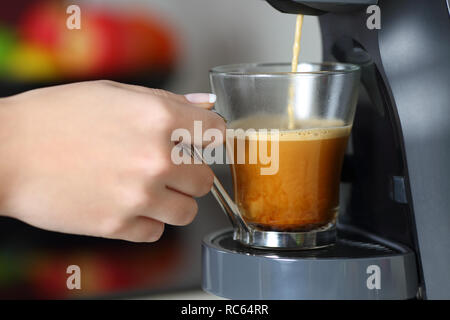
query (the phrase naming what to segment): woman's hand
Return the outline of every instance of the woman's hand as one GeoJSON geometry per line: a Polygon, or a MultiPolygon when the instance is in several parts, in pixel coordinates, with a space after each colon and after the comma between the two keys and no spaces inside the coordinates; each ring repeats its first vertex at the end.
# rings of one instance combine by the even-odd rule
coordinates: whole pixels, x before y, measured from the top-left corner
{"type": "Polygon", "coordinates": [[[40,228],[62,232],[121,239],[140,242],[149,242],[158,240],[163,232],[164,224],[185,225],[193,220],[198,209],[194,197],[204,196],[211,188],[213,181],[213,173],[207,165],[191,164],[174,165],[171,160],[171,153],[174,143],[170,139],[172,131],[177,128],[186,128],[192,133],[195,119],[202,121],[203,129],[217,128],[224,132],[226,124],[219,116],[208,110],[212,105],[208,94],[188,96],[193,103],[189,102],[187,98],[164,91],[106,81],[93,81],[34,90],[0,100],[0,214],[19,219],[40,228]]]}

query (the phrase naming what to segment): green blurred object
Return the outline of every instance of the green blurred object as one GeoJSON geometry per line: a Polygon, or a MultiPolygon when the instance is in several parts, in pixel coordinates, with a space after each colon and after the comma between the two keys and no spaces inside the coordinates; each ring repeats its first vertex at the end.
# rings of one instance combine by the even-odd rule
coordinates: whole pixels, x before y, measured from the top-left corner
{"type": "Polygon", "coordinates": [[[50,81],[58,79],[57,67],[51,54],[43,48],[34,45],[26,44],[19,44],[10,51],[6,59],[7,63],[5,73],[10,80],[18,82],[23,81],[27,82],[38,81],[50,81]]]}
{"type": "Polygon", "coordinates": [[[9,28],[5,26],[0,25],[0,77],[5,77],[6,73],[6,66],[8,62],[8,57],[11,52],[17,43],[17,38],[15,32],[9,28]]]}
{"type": "Polygon", "coordinates": [[[5,250],[0,252],[0,287],[7,287],[10,285],[17,285],[17,283],[23,281],[24,273],[24,268],[26,265],[25,261],[26,259],[21,255],[11,251],[5,250]]]}

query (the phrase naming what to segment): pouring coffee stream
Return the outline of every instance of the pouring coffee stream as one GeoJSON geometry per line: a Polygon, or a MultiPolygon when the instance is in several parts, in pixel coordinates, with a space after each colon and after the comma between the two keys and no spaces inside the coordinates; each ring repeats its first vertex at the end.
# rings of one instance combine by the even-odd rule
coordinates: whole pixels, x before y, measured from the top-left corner
{"type": "MultiPolygon", "coordinates": [[[[302,29],[303,21],[303,15],[297,15],[296,23],[295,34],[293,49],[293,54],[291,68],[291,72],[297,72],[298,68],[299,55],[300,51],[300,45],[302,29]]],[[[288,121],[289,119],[288,128],[291,130],[295,128],[294,102],[295,89],[292,85],[289,89],[288,112],[288,121]]]]}

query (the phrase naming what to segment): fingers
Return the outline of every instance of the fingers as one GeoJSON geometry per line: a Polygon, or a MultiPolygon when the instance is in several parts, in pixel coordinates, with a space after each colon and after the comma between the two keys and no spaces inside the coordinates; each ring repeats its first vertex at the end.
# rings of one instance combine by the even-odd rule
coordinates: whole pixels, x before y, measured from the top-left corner
{"type": "Polygon", "coordinates": [[[198,206],[195,200],[191,197],[169,189],[166,189],[162,196],[161,207],[152,207],[144,208],[135,216],[129,220],[121,227],[119,231],[114,233],[114,235],[109,237],[135,242],[154,242],[160,239],[164,231],[164,224],[166,223],[171,225],[182,226],[186,225],[192,222],[196,215],[198,210],[198,206]]]}
{"type": "Polygon", "coordinates": [[[226,125],[224,119],[217,114],[211,111],[189,105],[175,104],[172,107],[174,114],[179,116],[173,117],[169,130],[173,133],[177,129],[187,129],[191,138],[190,144],[194,144],[200,146],[207,146],[205,145],[218,146],[223,144],[225,135],[226,125]]]}
{"type": "Polygon", "coordinates": [[[144,209],[139,214],[142,216],[148,217],[155,220],[172,225],[179,226],[183,226],[192,222],[196,215],[198,210],[197,202],[192,197],[170,189],[171,188],[166,188],[160,196],[160,206],[152,206],[152,208],[144,209]]]}
{"type": "Polygon", "coordinates": [[[129,221],[120,232],[116,237],[125,240],[135,242],[154,242],[160,239],[164,231],[164,223],[162,222],[146,216],[136,216],[129,221]]]}
{"type": "Polygon", "coordinates": [[[169,188],[187,195],[194,197],[200,197],[206,195],[210,191],[213,184],[214,175],[210,167],[205,164],[181,164],[177,165],[173,165],[173,168],[168,173],[166,177],[166,183],[169,188]]]}
{"type": "MultiPolygon", "coordinates": [[[[139,86],[120,83],[118,82],[108,81],[107,83],[113,86],[131,91],[142,93],[164,98],[162,103],[170,116],[164,122],[171,123],[165,128],[172,134],[177,129],[188,129],[194,143],[198,145],[208,145],[212,142],[211,146],[217,146],[223,144],[226,126],[223,118],[217,114],[208,110],[214,105],[216,98],[215,94],[201,93],[186,94],[186,96],[175,94],[171,92],[159,89],[155,89],[139,86]],[[215,133],[209,132],[207,135],[207,141],[203,141],[203,136],[199,137],[202,139],[195,139],[194,127],[196,122],[201,125],[201,129],[203,133],[209,129],[218,129],[220,133],[216,131],[215,133]],[[201,144],[198,140],[202,140],[201,144]]],[[[154,118],[154,112],[152,108],[149,108],[150,116],[154,118]]]]}

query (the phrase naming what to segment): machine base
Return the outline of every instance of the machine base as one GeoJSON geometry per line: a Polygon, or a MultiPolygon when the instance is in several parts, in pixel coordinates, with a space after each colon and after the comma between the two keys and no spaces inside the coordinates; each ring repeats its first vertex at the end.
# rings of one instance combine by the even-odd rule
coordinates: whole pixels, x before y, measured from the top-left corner
{"type": "Polygon", "coordinates": [[[234,299],[362,299],[410,299],[416,296],[418,285],[415,255],[411,250],[403,246],[378,239],[377,240],[362,238],[362,232],[338,230],[338,240],[334,246],[321,249],[292,251],[262,250],[248,247],[233,239],[233,231],[227,229],[208,235],[202,242],[202,286],[205,291],[222,297],[234,299]]]}

